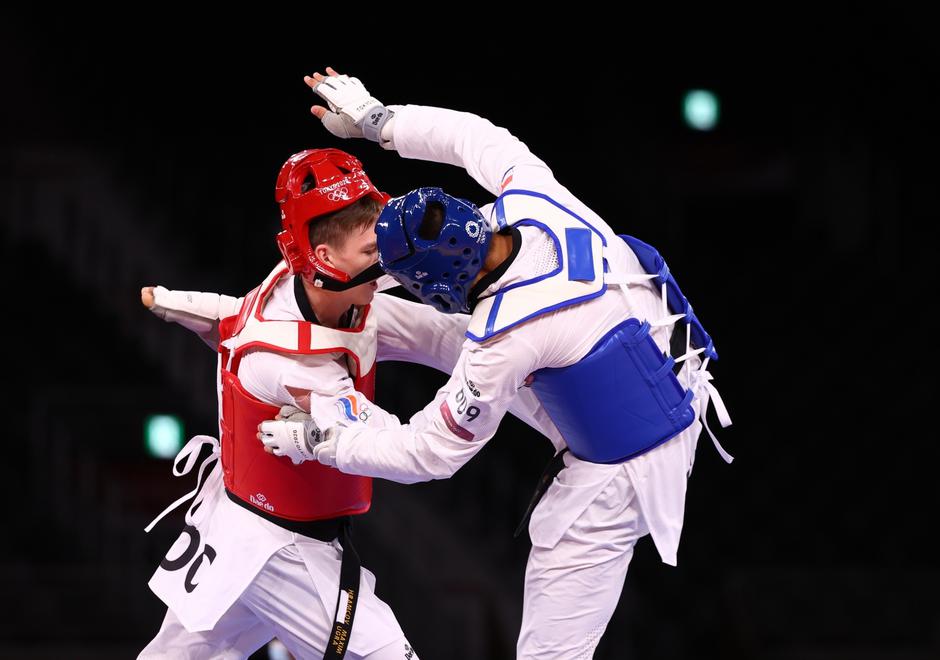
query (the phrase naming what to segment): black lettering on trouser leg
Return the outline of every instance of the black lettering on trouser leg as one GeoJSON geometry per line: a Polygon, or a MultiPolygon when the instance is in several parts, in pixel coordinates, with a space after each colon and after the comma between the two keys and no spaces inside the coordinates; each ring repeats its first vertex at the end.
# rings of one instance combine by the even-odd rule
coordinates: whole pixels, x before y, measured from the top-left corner
{"type": "Polygon", "coordinates": [[[182,531],[189,537],[189,544],[183,553],[175,559],[164,557],[159,566],[165,570],[171,572],[180,570],[189,564],[193,562],[188,571],[184,583],[184,587],[187,593],[191,593],[199,584],[193,581],[197,572],[203,563],[203,557],[207,558],[211,565],[217,555],[215,549],[207,544],[201,553],[197,555],[201,542],[201,536],[198,530],[190,525],[186,525],[182,531]]]}
{"type": "Polygon", "coordinates": [[[182,531],[190,537],[190,543],[186,550],[176,559],[172,560],[165,557],[161,560],[160,567],[167,571],[174,571],[179,570],[188,564],[196,554],[200,545],[201,539],[200,535],[197,529],[190,525],[186,525],[182,531]]]}
{"type": "Polygon", "coordinates": [[[192,564],[187,574],[184,586],[187,593],[191,593],[198,585],[198,583],[193,584],[193,579],[197,571],[202,565],[202,558],[206,557],[211,565],[217,554],[213,547],[207,544],[204,550],[196,559],[192,564]]]}

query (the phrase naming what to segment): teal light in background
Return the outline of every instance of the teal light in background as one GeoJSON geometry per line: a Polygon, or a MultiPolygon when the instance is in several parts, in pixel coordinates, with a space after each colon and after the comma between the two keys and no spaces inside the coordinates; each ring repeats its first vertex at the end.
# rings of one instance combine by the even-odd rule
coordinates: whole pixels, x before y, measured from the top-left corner
{"type": "Polygon", "coordinates": [[[152,457],[166,459],[175,457],[183,445],[183,424],[181,418],[171,415],[153,415],[146,418],[144,432],[147,451],[152,457]]]}
{"type": "Polygon", "coordinates": [[[712,92],[705,90],[691,90],[685,94],[683,101],[683,116],[688,126],[696,130],[707,131],[714,129],[718,122],[720,113],[720,106],[717,96],[712,92]]]}

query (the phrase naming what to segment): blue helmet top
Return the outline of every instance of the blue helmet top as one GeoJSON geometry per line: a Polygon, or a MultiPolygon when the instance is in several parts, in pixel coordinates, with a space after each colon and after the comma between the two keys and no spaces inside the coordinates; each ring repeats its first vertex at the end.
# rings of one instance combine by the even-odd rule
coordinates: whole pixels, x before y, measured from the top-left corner
{"type": "Polygon", "coordinates": [[[434,187],[423,187],[389,201],[377,221],[376,230],[379,262],[384,271],[391,275],[423,302],[446,314],[469,310],[467,296],[474,278],[482,268],[491,238],[489,225],[475,205],[466,200],[453,197],[434,187]],[[428,207],[439,209],[442,213],[440,230],[436,232],[436,223],[427,223],[421,229],[428,207]]]}

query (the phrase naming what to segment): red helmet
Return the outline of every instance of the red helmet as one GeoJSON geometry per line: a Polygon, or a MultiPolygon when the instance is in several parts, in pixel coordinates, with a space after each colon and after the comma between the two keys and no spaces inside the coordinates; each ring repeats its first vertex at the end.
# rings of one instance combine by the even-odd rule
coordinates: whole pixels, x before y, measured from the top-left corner
{"type": "Polygon", "coordinates": [[[330,148],[306,150],[292,155],[282,167],[277,180],[275,198],[281,209],[282,230],[277,236],[277,244],[292,274],[300,274],[309,280],[322,286],[325,280],[333,280],[338,283],[350,282],[351,278],[349,274],[328,265],[317,259],[309,239],[309,224],[319,217],[342,209],[369,195],[384,206],[389,197],[372,184],[357,158],[340,150],[330,148]]]}

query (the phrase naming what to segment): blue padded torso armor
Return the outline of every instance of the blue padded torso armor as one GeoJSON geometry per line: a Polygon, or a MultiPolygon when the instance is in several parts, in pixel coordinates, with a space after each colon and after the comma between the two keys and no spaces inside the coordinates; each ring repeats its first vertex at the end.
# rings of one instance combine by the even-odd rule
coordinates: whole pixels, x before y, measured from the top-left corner
{"type": "MultiPolygon", "coordinates": [[[[682,387],[673,371],[675,359],[664,355],[650,335],[649,323],[631,317],[611,330],[576,364],[561,368],[545,368],[536,372],[532,386],[538,398],[565,439],[570,451],[580,459],[598,463],[619,463],[640,455],[668,441],[693,423],[695,415],[692,405],[693,393],[682,387]]],[[[717,360],[713,341],[695,315],[664,260],[654,248],[633,237],[622,235],[646,271],[660,287],[665,283],[668,305],[672,312],[684,314],[692,348],[702,348],[704,356],[717,360]]]]}

